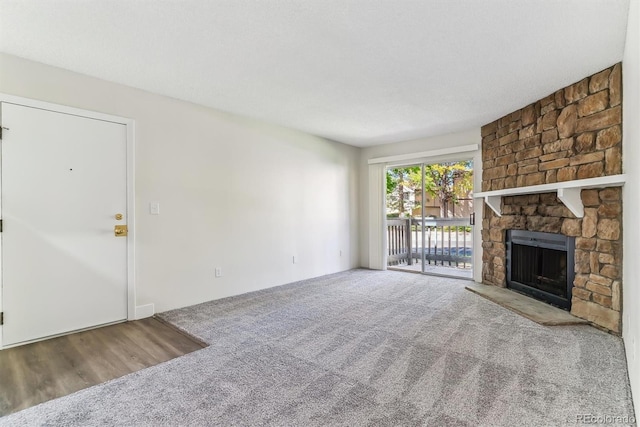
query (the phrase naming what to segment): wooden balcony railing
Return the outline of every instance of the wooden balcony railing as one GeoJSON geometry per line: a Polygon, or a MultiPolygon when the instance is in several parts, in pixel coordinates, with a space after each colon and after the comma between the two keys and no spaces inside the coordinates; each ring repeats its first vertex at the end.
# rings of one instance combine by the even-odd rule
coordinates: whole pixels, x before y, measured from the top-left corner
{"type": "Polygon", "coordinates": [[[407,218],[405,219],[387,219],[388,265],[392,266],[411,265],[419,263],[424,255],[424,262],[428,264],[465,268],[472,265],[472,232],[469,218],[435,219],[407,218]],[[424,223],[424,243],[422,228],[424,223]]]}

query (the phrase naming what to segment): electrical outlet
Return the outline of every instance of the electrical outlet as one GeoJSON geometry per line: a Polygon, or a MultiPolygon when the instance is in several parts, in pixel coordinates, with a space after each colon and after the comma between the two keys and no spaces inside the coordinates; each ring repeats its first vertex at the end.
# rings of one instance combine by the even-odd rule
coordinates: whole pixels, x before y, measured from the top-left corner
{"type": "Polygon", "coordinates": [[[215,270],[215,277],[217,278],[222,277],[223,273],[222,275],[222,269],[218,267],[216,267],[215,270]]]}
{"type": "Polygon", "coordinates": [[[160,213],[160,206],[159,202],[155,201],[149,203],[149,213],[152,215],[159,215],[160,213]]]}

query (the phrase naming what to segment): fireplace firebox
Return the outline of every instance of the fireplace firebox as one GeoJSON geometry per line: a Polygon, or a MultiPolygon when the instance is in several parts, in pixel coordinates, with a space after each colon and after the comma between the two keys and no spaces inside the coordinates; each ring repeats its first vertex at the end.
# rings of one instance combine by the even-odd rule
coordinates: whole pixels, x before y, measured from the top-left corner
{"type": "Polygon", "coordinates": [[[571,296],[575,273],[574,264],[575,238],[559,234],[527,231],[523,230],[507,230],[506,242],[507,280],[507,287],[535,298],[567,310],[571,310],[571,296]]]}

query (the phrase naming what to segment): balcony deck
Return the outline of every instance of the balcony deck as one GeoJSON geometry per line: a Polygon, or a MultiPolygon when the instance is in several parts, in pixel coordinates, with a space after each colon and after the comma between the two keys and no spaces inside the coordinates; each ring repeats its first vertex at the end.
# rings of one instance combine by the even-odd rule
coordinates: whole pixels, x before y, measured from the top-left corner
{"type": "MultiPolygon", "coordinates": [[[[468,268],[452,267],[426,264],[424,273],[445,276],[451,276],[464,279],[473,280],[473,271],[471,266],[466,267],[468,268]]],[[[422,267],[418,260],[417,264],[407,265],[396,265],[387,267],[389,270],[410,272],[415,273],[422,273],[422,267]]]]}
{"type": "Polygon", "coordinates": [[[389,269],[414,272],[423,272],[421,261],[424,257],[425,273],[472,279],[473,245],[473,236],[469,218],[448,218],[444,219],[422,218],[387,219],[388,265],[389,269]]]}

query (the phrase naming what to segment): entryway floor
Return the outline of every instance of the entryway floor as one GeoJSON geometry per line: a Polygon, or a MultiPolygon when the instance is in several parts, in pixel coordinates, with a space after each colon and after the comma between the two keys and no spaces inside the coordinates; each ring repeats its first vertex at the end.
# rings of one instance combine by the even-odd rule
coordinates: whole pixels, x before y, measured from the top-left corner
{"type": "Polygon", "coordinates": [[[128,322],[85,331],[0,351],[0,417],[125,375],[172,359],[208,346],[154,317],[141,320],[128,322]]]}
{"type": "Polygon", "coordinates": [[[529,319],[539,324],[549,326],[584,324],[589,324],[589,322],[574,316],[566,311],[518,293],[509,289],[480,284],[466,285],[466,289],[492,301],[529,319]]]}

